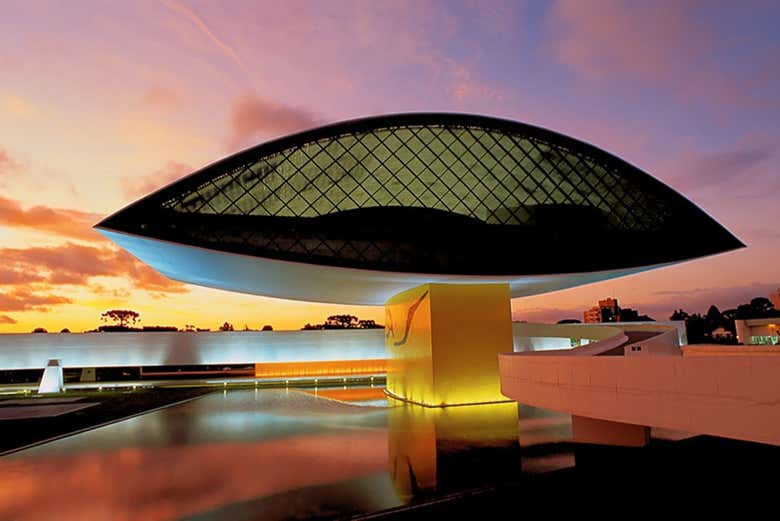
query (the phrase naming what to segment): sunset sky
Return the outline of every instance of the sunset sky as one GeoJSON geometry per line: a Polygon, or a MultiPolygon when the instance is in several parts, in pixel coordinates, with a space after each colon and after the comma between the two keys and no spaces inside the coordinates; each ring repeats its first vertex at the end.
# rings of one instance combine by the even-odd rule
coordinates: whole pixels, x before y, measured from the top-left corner
{"type": "Polygon", "coordinates": [[[98,326],[100,312],[116,307],[139,310],[143,324],[217,326],[226,320],[238,327],[294,329],[341,311],[383,321],[383,308],[312,304],[243,295],[185,285],[164,278],[91,230],[92,224],[150,191],[247,146],[319,124],[381,113],[416,111],[445,111],[489,114],[542,126],[582,139],[626,159],[683,193],[747,244],[745,249],[648,273],[540,296],[512,300],[515,320],[577,318],[598,299],[611,296],[660,320],[678,306],[697,313],[713,303],[726,308],[780,288],[780,2],[756,2],[480,1],[234,2],[167,0],[41,2],[33,0],[5,0],[0,19],[0,332],[27,332],[38,326],[79,331],[98,326]]]}

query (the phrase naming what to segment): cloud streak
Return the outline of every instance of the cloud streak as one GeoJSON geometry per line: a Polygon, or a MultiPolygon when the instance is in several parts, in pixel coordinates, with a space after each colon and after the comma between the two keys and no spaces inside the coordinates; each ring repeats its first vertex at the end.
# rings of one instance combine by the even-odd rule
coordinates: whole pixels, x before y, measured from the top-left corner
{"type": "Polygon", "coordinates": [[[170,10],[184,17],[196,27],[207,39],[212,44],[239,67],[248,77],[249,75],[248,70],[233,48],[217,36],[199,15],[188,7],[174,0],[161,0],[161,3],[170,10]]]}
{"type": "Polygon", "coordinates": [[[168,279],[122,250],[109,247],[78,244],[70,242],[61,245],[24,248],[0,248],[0,257],[5,260],[6,266],[0,274],[5,284],[26,284],[39,283],[48,287],[60,285],[87,285],[93,277],[122,277],[128,279],[134,289],[158,293],[184,293],[188,291],[184,284],[168,279]]]}
{"type": "Polygon", "coordinates": [[[748,302],[754,297],[766,297],[780,286],[780,280],[771,283],[759,282],[750,284],[722,287],[699,288],[691,290],[668,291],[654,292],[664,300],[657,302],[649,301],[643,306],[650,310],[668,312],[669,308],[681,308],[693,313],[704,313],[710,305],[715,305],[722,311],[748,302]]]}
{"type": "MultiPolygon", "coordinates": [[[[13,200],[0,197],[0,225],[34,229],[48,232],[54,236],[87,241],[91,244],[68,242],[54,246],[37,246],[25,248],[0,248],[0,288],[0,311],[11,312],[47,312],[54,306],[74,303],[72,297],[51,293],[56,287],[67,293],[79,287],[87,288],[102,287],[94,278],[101,277],[125,279],[133,290],[146,291],[154,297],[189,292],[184,284],[170,280],[124,251],[105,245],[105,239],[91,229],[92,224],[98,219],[97,215],[79,211],[38,206],[26,210],[13,200]]],[[[16,324],[15,319],[6,315],[0,315],[0,324],[16,324]]],[[[129,297],[129,289],[123,289],[118,291],[129,297]]]]}
{"type": "Polygon", "coordinates": [[[703,53],[710,41],[709,35],[694,23],[688,5],[684,3],[669,3],[662,8],[652,4],[633,3],[628,4],[614,0],[583,2],[576,0],[558,0],[551,9],[548,24],[553,41],[552,48],[558,60],[584,76],[593,79],[604,79],[628,74],[642,80],[655,82],[659,79],[666,79],[692,58],[703,53]]]}
{"type": "MultiPolygon", "coordinates": [[[[751,144],[724,151],[705,154],[690,154],[682,158],[674,168],[676,172],[670,180],[678,189],[685,191],[703,187],[720,189],[724,185],[729,184],[734,185],[743,184],[744,177],[751,173],[757,168],[765,164],[777,153],[777,145],[759,145],[751,144]]],[[[756,181],[760,176],[752,177],[748,182],[756,181]]]]}
{"type": "Polygon", "coordinates": [[[16,268],[5,266],[0,267],[0,286],[14,285],[38,283],[45,282],[46,277],[36,271],[32,271],[22,266],[16,268]]]}
{"type": "Polygon", "coordinates": [[[25,288],[18,288],[8,292],[0,293],[0,311],[20,312],[29,311],[38,311],[45,312],[50,311],[51,307],[56,305],[69,304],[73,302],[70,298],[59,295],[42,295],[31,291],[25,288]]]}
{"type": "Polygon", "coordinates": [[[54,208],[40,205],[31,207],[25,210],[20,203],[12,199],[0,196],[0,226],[31,229],[38,231],[43,231],[70,238],[93,242],[104,241],[102,237],[91,228],[101,217],[97,214],[68,209],[54,208]]]}

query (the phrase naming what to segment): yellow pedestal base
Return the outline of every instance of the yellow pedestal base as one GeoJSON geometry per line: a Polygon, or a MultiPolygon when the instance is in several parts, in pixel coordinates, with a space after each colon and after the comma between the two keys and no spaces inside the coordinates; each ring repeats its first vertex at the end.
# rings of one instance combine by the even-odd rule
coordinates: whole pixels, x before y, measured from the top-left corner
{"type": "Polygon", "coordinates": [[[386,344],[388,352],[387,377],[387,393],[397,398],[430,407],[437,407],[508,401],[500,392],[497,354],[504,352],[511,352],[513,348],[509,285],[505,284],[462,285],[458,284],[425,284],[398,294],[386,302],[386,344]]]}

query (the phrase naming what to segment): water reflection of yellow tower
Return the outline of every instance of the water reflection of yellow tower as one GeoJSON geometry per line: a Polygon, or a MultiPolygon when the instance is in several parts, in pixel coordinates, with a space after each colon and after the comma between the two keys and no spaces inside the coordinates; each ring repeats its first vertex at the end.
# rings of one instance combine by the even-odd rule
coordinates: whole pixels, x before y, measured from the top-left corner
{"type": "Polygon", "coordinates": [[[441,408],[428,408],[410,404],[389,408],[389,470],[399,494],[406,498],[423,495],[435,491],[439,492],[481,485],[517,477],[520,472],[520,449],[517,438],[517,404],[507,403],[441,408]]]}

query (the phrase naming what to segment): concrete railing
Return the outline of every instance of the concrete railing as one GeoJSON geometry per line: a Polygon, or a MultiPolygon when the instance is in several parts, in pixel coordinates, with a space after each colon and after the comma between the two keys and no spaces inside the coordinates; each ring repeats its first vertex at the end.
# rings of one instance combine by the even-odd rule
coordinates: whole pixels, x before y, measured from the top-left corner
{"type": "Polygon", "coordinates": [[[614,348],[627,341],[627,337],[619,327],[600,325],[567,324],[544,324],[515,322],[513,326],[514,350],[516,354],[531,355],[549,354],[584,355],[593,355],[614,348]],[[590,342],[584,346],[574,348],[568,347],[552,349],[544,345],[567,345],[571,339],[585,339],[590,342]],[[548,340],[558,340],[558,342],[544,342],[548,340]]]}
{"type": "Polygon", "coordinates": [[[521,403],[568,413],[578,416],[615,422],[663,428],[780,445],[780,388],[777,384],[777,376],[780,372],[780,356],[761,352],[722,356],[715,354],[707,356],[569,356],[548,353],[544,356],[499,355],[499,366],[502,394],[521,403]]]}
{"type": "Polygon", "coordinates": [[[644,356],[656,356],[660,355],[681,356],[682,352],[678,343],[678,331],[673,328],[661,329],[657,332],[647,330],[638,332],[632,331],[628,333],[630,340],[623,348],[624,355],[629,356],[643,355],[644,356]]]}

